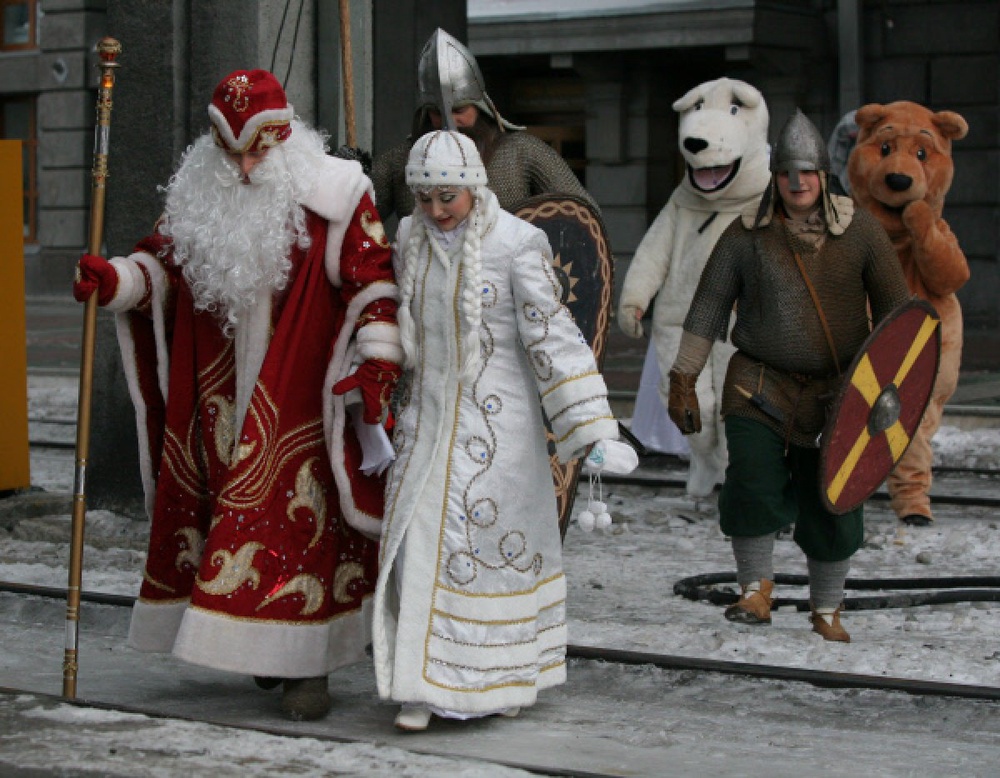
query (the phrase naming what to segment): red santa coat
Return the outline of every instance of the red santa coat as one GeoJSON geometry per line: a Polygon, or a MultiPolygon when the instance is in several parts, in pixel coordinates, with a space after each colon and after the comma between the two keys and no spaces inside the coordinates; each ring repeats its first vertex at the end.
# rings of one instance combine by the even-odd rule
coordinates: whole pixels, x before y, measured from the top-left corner
{"type": "Polygon", "coordinates": [[[383,479],[360,474],[361,450],[341,399],[335,405],[331,385],[349,372],[359,340],[368,356],[387,357],[393,348],[396,291],[388,244],[359,165],[331,159],[318,187],[304,202],[311,245],[290,253],[293,268],[286,289],[249,316],[234,338],[225,338],[215,315],[194,310],[191,294],[161,235],[143,241],[131,258],[113,260],[123,281],[118,295],[128,297],[129,279],[145,281],[152,295],[119,319],[119,337],[139,424],[144,476],[152,522],[144,581],[133,613],[129,643],[140,650],[171,651],[184,660],[229,671],[280,677],[314,677],[363,658],[369,630],[369,601],[376,582],[377,543],[370,537],[382,512],[383,479]]]}

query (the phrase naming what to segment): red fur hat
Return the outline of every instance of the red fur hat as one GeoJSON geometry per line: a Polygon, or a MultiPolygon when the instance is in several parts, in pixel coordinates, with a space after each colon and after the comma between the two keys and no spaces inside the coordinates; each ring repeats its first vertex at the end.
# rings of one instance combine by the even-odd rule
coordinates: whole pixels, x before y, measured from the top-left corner
{"type": "Polygon", "coordinates": [[[250,71],[239,70],[227,75],[216,87],[208,112],[213,124],[213,135],[216,143],[230,153],[257,152],[281,143],[291,134],[291,122],[294,112],[281,85],[271,73],[265,70],[258,69],[250,71]]]}

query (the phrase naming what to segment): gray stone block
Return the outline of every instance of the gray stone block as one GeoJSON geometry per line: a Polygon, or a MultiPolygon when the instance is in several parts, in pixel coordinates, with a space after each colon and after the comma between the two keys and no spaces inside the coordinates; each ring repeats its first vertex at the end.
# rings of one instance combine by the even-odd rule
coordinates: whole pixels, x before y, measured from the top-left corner
{"type": "Polygon", "coordinates": [[[44,249],[38,253],[26,257],[25,270],[26,294],[30,296],[67,296],[72,285],[76,264],[82,248],[82,243],[71,250],[56,251],[44,249]]]}
{"type": "Polygon", "coordinates": [[[626,123],[624,107],[625,92],[623,84],[615,82],[589,84],[587,90],[587,103],[586,134],[588,159],[600,162],[617,163],[622,161],[625,153],[625,133],[626,123]]]}
{"type": "Polygon", "coordinates": [[[37,92],[36,80],[40,55],[36,52],[33,52],[14,57],[0,57],[0,84],[5,95],[12,95],[33,93],[37,92]]]}
{"type": "MultiPolygon", "coordinates": [[[[920,58],[905,58],[907,59],[884,60],[874,63],[870,63],[867,71],[865,93],[867,102],[887,103],[899,100],[909,100],[920,103],[924,103],[928,87],[925,61],[920,58]]],[[[772,128],[775,126],[772,120],[772,128]]]]}
{"type": "Polygon", "coordinates": [[[63,248],[80,250],[85,246],[88,227],[88,209],[81,208],[49,209],[40,208],[38,214],[38,242],[48,248],[63,248]]]}
{"type": "Polygon", "coordinates": [[[40,131],[51,129],[69,129],[92,128],[94,123],[95,97],[88,91],[60,91],[58,92],[46,92],[38,96],[37,102],[38,126],[40,131]]]}
{"type": "MultiPolygon", "coordinates": [[[[967,121],[969,128],[968,134],[964,139],[955,142],[954,148],[959,148],[963,150],[982,149],[996,149],[1000,140],[1000,106],[995,103],[991,105],[977,106],[961,106],[957,112],[967,121]]],[[[944,102],[933,107],[938,110],[952,110],[950,102],[944,102]]]]}
{"type": "Polygon", "coordinates": [[[601,204],[602,208],[617,206],[629,206],[646,205],[646,170],[644,166],[637,164],[618,165],[614,166],[590,164],[587,168],[587,187],[590,194],[601,204]]]}
{"type": "Polygon", "coordinates": [[[963,312],[963,321],[967,331],[990,328],[995,332],[1000,325],[1000,311],[996,304],[996,290],[1000,284],[1000,264],[994,260],[971,260],[970,264],[971,280],[957,293],[963,312]]]}
{"type": "Polygon", "coordinates": [[[620,252],[633,254],[647,228],[645,207],[602,207],[602,213],[609,236],[612,248],[616,255],[620,252]]]}
{"type": "Polygon", "coordinates": [[[49,130],[40,134],[38,149],[38,164],[40,168],[84,168],[89,170],[92,164],[92,154],[94,133],[90,130],[49,130]]]}
{"type": "Polygon", "coordinates": [[[43,10],[46,15],[65,12],[84,11],[107,11],[107,0],[43,0],[42,4],[43,10]]]}
{"type": "MultiPolygon", "coordinates": [[[[884,56],[912,55],[925,56],[931,52],[951,54],[993,52],[997,45],[997,31],[1000,26],[1000,6],[994,2],[962,2],[958,0],[948,0],[947,2],[931,3],[881,4],[880,10],[886,20],[891,20],[891,26],[882,21],[882,36],[884,56]]],[[[865,31],[877,28],[868,25],[865,31]]]]}
{"type": "Polygon", "coordinates": [[[939,57],[930,60],[930,102],[934,105],[960,106],[970,104],[996,104],[997,96],[1000,91],[1000,58],[995,53],[991,56],[939,57]]]}
{"type": "Polygon", "coordinates": [[[102,31],[106,28],[106,13],[85,12],[81,11],[58,13],[46,12],[41,18],[39,28],[39,43],[43,51],[50,52],[68,49],[76,49],[84,51],[92,49],[97,40],[104,35],[102,31]]]}
{"type": "Polygon", "coordinates": [[[36,82],[41,90],[70,90],[77,89],[82,90],[89,89],[88,59],[84,51],[65,51],[61,52],[44,53],[38,58],[36,82]]]}
{"type": "Polygon", "coordinates": [[[89,199],[90,176],[88,170],[71,169],[41,170],[38,174],[38,203],[40,209],[49,208],[70,208],[86,206],[89,199]]]}
{"type": "Polygon", "coordinates": [[[1000,150],[963,150],[955,144],[952,154],[955,166],[955,172],[952,187],[947,196],[946,203],[967,205],[988,204],[996,204],[1000,198],[1000,150]]]}
{"type": "MultiPolygon", "coordinates": [[[[995,262],[1000,262],[998,254],[1000,243],[1000,215],[995,204],[976,207],[968,206],[957,206],[946,201],[943,217],[958,240],[963,251],[970,260],[979,259],[995,262]]],[[[996,301],[997,287],[993,286],[988,290],[996,301]]]]}

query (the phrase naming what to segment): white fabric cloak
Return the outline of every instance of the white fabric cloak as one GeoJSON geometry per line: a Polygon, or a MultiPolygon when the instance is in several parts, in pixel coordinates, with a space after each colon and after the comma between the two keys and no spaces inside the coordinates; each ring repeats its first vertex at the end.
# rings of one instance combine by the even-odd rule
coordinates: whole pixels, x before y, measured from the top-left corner
{"type": "MultiPolygon", "coordinates": [[[[559,458],[565,462],[599,439],[617,439],[617,424],[608,405],[606,388],[591,351],[560,299],[560,287],[550,267],[551,250],[544,232],[496,208],[496,222],[482,240],[481,293],[482,297],[481,366],[473,383],[460,383],[460,338],[466,325],[460,313],[462,240],[453,241],[450,253],[432,241],[420,254],[411,308],[420,352],[394,433],[397,458],[390,474],[383,525],[380,573],[374,602],[373,647],[379,696],[473,715],[535,703],[537,691],[565,681],[565,586],[555,497],[542,410],[550,419],[559,458]]],[[[401,221],[397,246],[406,248],[417,215],[401,221]]]]}

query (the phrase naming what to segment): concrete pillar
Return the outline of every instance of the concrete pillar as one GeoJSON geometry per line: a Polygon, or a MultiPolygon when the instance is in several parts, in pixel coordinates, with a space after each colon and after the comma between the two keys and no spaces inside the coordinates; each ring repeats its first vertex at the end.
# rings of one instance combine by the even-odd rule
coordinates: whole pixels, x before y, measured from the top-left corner
{"type": "MultiPolygon", "coordinates": [[[[285,3],[275,0],[217,0],[211,3],[190,3],[183,0],[121,0],[108,4],[106,32],[121,41],[123,48],[114,96],[105,233],[106,255],[128,255],[137,240],[150,233],[162,209],[162,197],[156,187],[167,182],[188,143],[209,127],[206,109],[218,80],[233,69],[275,68],[299,114],[309,119],[315,116],[315,31],[311,4],[305,2],[301,22],[290,13],[281,24],[285,3]]],[[[141,517],[144,511],[138,464],[135,424],[125,383],[111,315],[102,312],[99,318],[94,387],[91,456],[87,485],[88,506],[141,517]]]]}

